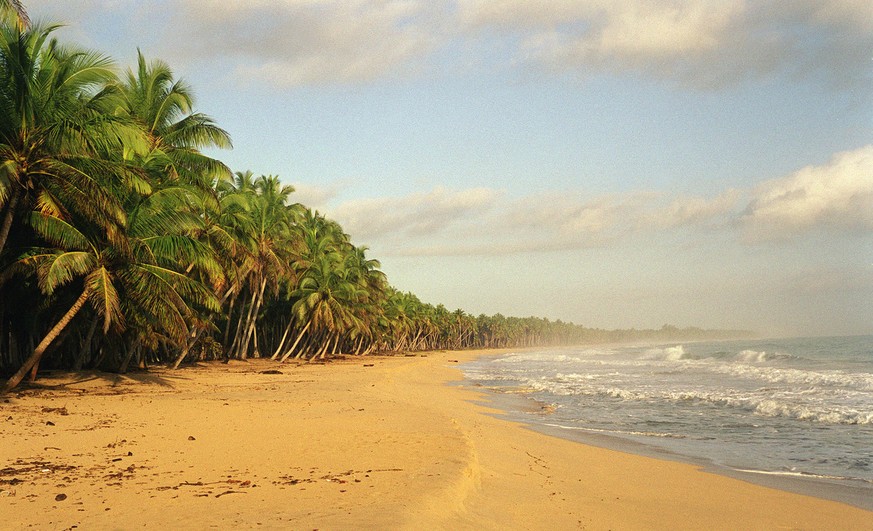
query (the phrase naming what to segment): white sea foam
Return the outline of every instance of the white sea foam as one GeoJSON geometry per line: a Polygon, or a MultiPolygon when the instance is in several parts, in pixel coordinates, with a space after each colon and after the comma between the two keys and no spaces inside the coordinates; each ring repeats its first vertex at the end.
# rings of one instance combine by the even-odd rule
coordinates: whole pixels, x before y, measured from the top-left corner
{"type": "Polygon", "coordinates": [[[567,430],[582,431],[593,433],[600,433],[618,435],[627,435],[651,437],[664,438],[684,439],[688,436],[678,434],[662,432],[642,431],[614,430],[599,429],[587,427],[575,426],[569,426],[560,424],[544,423],[544,425],[567,430]]]}
{"type": "Polygon", "coordinates": [[[674,347],[649,349],[643,354],[642,359],[647,360],[656,360],[675,361],[683,359],[686,355],[684,347],[685,346],[679,345],[674,347]]]}
{"type": "MultiPolygon", "coordinates": [[[[522,385],[536,391],[549,393],[558,396],[574,396],[602,397],[631,402],[664,402],[691,403],[695,402],[747,411],[766,417],[780,417],[826,424],[854,424],[869,425],[873,424],[873,402],[866,407],[831,404],[819,399],[815,392],[804,393],[792,392],[755,391],[747,392],[732,389],[710,390],[691,389],[683,390],[658,388],[642,389],[633,389],[611,386],[586,385],[580,380],[558,380],[547,378],[525,380],[522,385]]],[[[856,394],[854,402],[863,404],[864,395],[856,394]]]]}
{"type": "Polygon", "coordinates": [[[793,470],[773,471],[751,469],[735,468],[734,470],[738,472],[763,475],[783,476],[812,478],[834,480],[847,481],[847,480],[873,484],[873,481],[855,477],[831,475],[817,474],[809,472],[793,470]]]}
{"type": "Polygon", "coordinates": [[[873,424],[873,410],[861,411],[853,408],[839,407],[825,407],[808,404],[800,404],[768,399],[764,399],[755,404],[755,412],[760,415],[774,417],[784,417],[826,424],[867,425],[873,424]]]}
{"type": "Polygon", "coordinates": [[[754,362],[758,363],[763,362],[768,360],[768,353],[761,351],[762,352],[751,350],[744,350],[737,354],[735,359],[739,361],[746,362],[754,362]]]}
{"type": "Polygon", "coordinates": [[[873,391],[873,373],[850,373],[840,370],[824,370],[820,371],[769,367],[762,367],[739,364],[725,364],[712,367],[714,371],[724,374],[751,379],[755,379],[770,383],[784,383],[794,385],[801,385],[823,387],[838,387],[869,391],[873,391]]]}

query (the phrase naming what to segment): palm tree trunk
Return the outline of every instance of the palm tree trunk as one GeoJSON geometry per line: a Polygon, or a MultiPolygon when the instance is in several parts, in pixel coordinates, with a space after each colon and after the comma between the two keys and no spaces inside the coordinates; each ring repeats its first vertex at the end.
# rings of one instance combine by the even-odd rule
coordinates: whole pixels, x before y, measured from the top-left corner
{"type": "Polygon", "coordinates": [[[263,296],[267,278],[263,278],[259,291],[253,293],[253,295],[246,318],[243,333],[242,339],[237,348],[237,359],[247,359],[248,349],[252,334],[254,330],[254,326],[263,296]]]}
{"type": "Polygon", "coordinates": [[[38,363],[51,343],[52,343],[84,305],[87,300],[89,293],[87,286],[82,293],[72,306],[47,334],[34,350],[30,356],[13,376],[9,378],[0,392],[0,394],[7,393],[16,387],[28,372],[33,367],[38,363]]]}
{"type": "Polygon", "coordinates": [[[257,328],[256,328],[258,316],[264,297],[263,295],[265,290],[267,279],[263,278],[253,312],[250,321],[250,327],[244,342],[244,347],[241,353],[242,355],[242,359],[245,359],[248,351],[248,345],[252,338],[254,338],[254,345],[253,357],[260,357],[260,353],[258,352],[257,333],[257,328]]]}
{"type": "Polygon", "coordinates": [[[119,369],[119,374],[126,374],[129,364],[134,355],[138,352],[141,347],[139,343],[137,343],[129,348],[128,352],[119,369]]]}
{"type": "Polygon", "coordinates": [[[289,333],[293,325],[295,320],[294,320],[293,315],[289,320],[289,322],[286,328],[279,344],[273,355],[272,355],[270,359],[275,361],[281,352],[286,340],[289,333]]]}
{"type": "Polygon", "coordinates": [[[252,293],[252,298],[245,316],[243,318],[243,312],[244,308],[241,308],[239,320],[230,352],[231,356],[237,359],[240,359],[240,352],[242,348],[241,344],[247,332],[247,328],[255,302],[256,302],[257,293],[256,291],[252,293]]]}
{"type": "Polygon", "coordinates": [[[289,349],[281,358],[279,363],[283,362],[293,353],[299,342],[303,336],[309,328],[313,321],[310,319],[305,326],[298,335],[292,346],[289,349]]]}
{"type": "Polygon", "coordinates": [[[311,362],[317,358],[322,360],[326,352],[330,345],[330,337],[324,337],[322,346],[320,350],[316,353],[311,356],[306,362],[311,362]]]}
{"type": "Polygon", "coordinates": [[[252,332],[251,334],[253,346],[253,358],[260,358],[261,356],[259,349],[258,336],[257,323],[257,319],[255,318],[252,323],[252,332]]]}
{"type": "Polygon", "coordinates": [[[95,316],[90,327],[83,344],[73,366],[73,371],[79,371],[82,369],[86,355],[90,353],[93,338],[99,319],[95,316]]]}
{"type": "Polygon", "coordinates": [[[416,347],[421,336],[423,329],[419,328],[414,338],[410,343],[408,349],[408,350],[412,351],[416,350],[416,347]]]}
{"type": "Polygon", "coordinates": [[[191,339],[186,344],[180,353],[175,360],[170,369],[176,370],[181,364],[190,351],[191,348],[203,332],[203,329],[198,329],[193,335],[191,339]]]}
{"type": "MultiPolygon", "coordinates": [[[[238,294],[232,298],[227,313],[227,323],[225,329],[224,336],[222,344],[229,353],[227,346],[229,338],[230,328],[232,325],[232,316],[235,303],[238,297],[238,294]]],[[[229,290],[228,294],[231,292],[229,290]]]]}
{"type": "Polygon", "coordinates": [[[305,360],[310,361],[317,356],[323,344],[327,332],[322,331],[314,334],[307,338],[306,348],[301,351],[295,358],[301,357],[305,360]],[[306,353],[311,353],[311,356],[307,357],[306,353]]]}
{"type": "Polygon", "coordinates": [[[2,226],[0,226],[0,254],[3,251],[11,228],[17,204],[19,201],[21,196],[21,192],[20,188],[16,187],[15,191],[7,204],[6,211],[2,226]]]}

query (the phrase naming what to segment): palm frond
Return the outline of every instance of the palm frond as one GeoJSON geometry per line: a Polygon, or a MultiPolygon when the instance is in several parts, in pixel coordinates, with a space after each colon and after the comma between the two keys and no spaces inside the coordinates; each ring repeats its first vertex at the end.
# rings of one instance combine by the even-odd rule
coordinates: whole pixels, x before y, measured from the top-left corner
{"type": "Polygon", "coordinates": [[[66,250],[77,250],[82,251],[90,248],[90,243],[86,236],[75,226],[67,221],[38,211],[35,211],[30,214],[29,221],[29,225],[45,240],[66,250]]]}
{"type": "Polygon", "coordinates": [[[112,281],[112,276],[106,267],[99,267],[90,273],[85,280],[85,284],[89,291],[89,300],[99,316],[103,318],[103,331],[105,335],[113,327],[119,331],[123,330],[124,322],[119,295],[112,281]]]}
{"type": "Polygon", "coordinates": [[[37,269],[39,287],[44,294],[50,295],[59,287],[67,284],[75,278],[85,274],[96,266],[96,260],[93,254],[81,251],[67,252],[44,256],[44,259],[39,261],[37,269]]]}

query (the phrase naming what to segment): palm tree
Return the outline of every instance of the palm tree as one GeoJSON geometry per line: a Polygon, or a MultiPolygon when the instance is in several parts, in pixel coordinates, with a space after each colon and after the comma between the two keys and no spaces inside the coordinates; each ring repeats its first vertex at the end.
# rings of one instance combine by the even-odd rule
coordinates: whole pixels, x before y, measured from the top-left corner
{"type": "Polygon", "coordinates": [[[33,370],[32,376],[46,350],[88,301],[103,319],[105,333],[113,325],[122,326],[120,302],[113,280],[114,275],[106,268],[110,260],[94,242],[73,225],[54,217],[34,212],[30,224],[45,238],[63,248],[37,250],[19,261],[18,268],[30,267],[36,271],[41,291],[47,296],[79,277],[84,277],[80,294],[72,305],[42,339],[29,357],[3,387],[2,392],[7,392],[16,387],[27,373],[33,370]]]}
{"type": "Polygon", "coordinates": [[[0,0],[0,16],[4,17],[12,17],[17,27],[23,29],[30,25],[30,21],[26,11],[20,0],[0,0]]]}
{"type": "MultiPolygon", "coordinates": [[[[293,311],[298,323],[306,323],[294,344],[279,361],[284,361],[293,351],[301,336],[312,326],[313,335],[322,341],[322,345],[311,357],[324,357],[332,339],[335,348],[343,334],[355,323],[350,308],[360,295],[354,285],[344,280],[340,272],[341,262],[337,253],[329,253],[316,258],[315,264],[303,276],[298,287],[291,295],[298,300],[293,304],[293,311]]],[[[302,357],[303,350],[300,350],[296,357],[302,357]]]]}
{"type": "Polygon", "coordinates": [[[225,344],[227,357],[247,358],[253,345],[253,355],[260,356],[258,321],[265,302],[277,298],[282,283],[294,285],[296,274],[291,265],[295,260],[295,248],[293,232],[297,216],[297,206],[288,204],[293,187],[282,185],[277,176],[253,177],[252,172],[237,172],[233,180],[216,183],[227,233],[235,235],[240,244],[232,261],[231,275],[232,282],[225,294],[229,306],[226,315],[225,344]],[[236,325],[232,336],[231,329],[234,321],[236,325]],[[243,301],[237,308],[237,300],[243,301]]]}
{"type": "Polygon", "coordinates": [[[121,87],[124,98],[122,109],[138,123],[149,137],[149,151],[142,161],[144,166],[153,168],[159,176],[195,184],[206,190],[211,189],[212,183],[231,177],[230,169],[220,161],[203,155],[199,150],[213,147],[229,149],[233,146],[229,134],[215,124],[212,118],[204,114],[194,112],[194,97],[191,89],[183,80],[174,80],[173,72],[165,62],[157,60],[148,63],[139,49],[136,70],[129,70],[121,87]]]}
{"type": "Polygon", "coordinates": [[[111,163],[102,155],[124,149],[134,153],[145,148],[141,131],[108,111],[114,105],[115,91],[110,87],[115,79],[110,59],[96,53],[61,47],[50,36],[57,26],[21,28],[4,25],[0,30],[0,212],[0,255],[4,252],[13,223],[27,220],[26,212],[37,206],[43,212],[66,218],[76,211],[92,222],[110,221],[123,224],[124,214],[118,203],[99,182],[104,176],[129,176],[128,169],[111,163]]]}
{"type": "MultiPolygon", "coordinates": [[[[210,251],[185,233],[197,223],[184,215],[178,207],[183,198],[177,188],[159,191],[128,212],[129,226],[106,227],[83,223],[78,227],[59,218],[34,211],[29,224],[41,238],[54,247],[35,249],[13,265],[17,271],[35,271],[42,292],[48,297],[63,287],[81,284],[79,296],[62,318],[51,328],[30,356],[4,386],[4,392],[15,388],[29,370],[33,376],[46,350],[87,302],[103,320],[103,332],[128,330],[128,339],[134,343],[126,346],[129,353],[140,350],[142,344],[154,343],[157,336],[182,346],[189,334],[189,322],[194,314],[193,305],[217,312],[218,304],[208,287],[177,270],[180,264],[192,263],[207,270],[218,271],[210,251]]],[[[123,369],[130,360],[130,354],[123,363],[123,369]]]]}

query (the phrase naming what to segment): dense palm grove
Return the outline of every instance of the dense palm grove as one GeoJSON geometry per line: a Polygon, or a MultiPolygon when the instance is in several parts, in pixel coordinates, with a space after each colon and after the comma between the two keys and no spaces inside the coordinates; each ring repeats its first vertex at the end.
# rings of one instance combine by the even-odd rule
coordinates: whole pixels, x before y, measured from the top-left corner
{"type": "Polygon", "coordinates": [[[337,223],[293,201],[293,189],[275,177],[236,172],[201,152],[207,148],[231,148],[231,138],[206,115],[195,112],[191,88],[175,78],[167,64],[140,56],[136,65],[123,73],[103,54],[64,45],[52,37],[57,27],[31,24],[18,0],[0,0],[0,210],[0,370],[13,374],[5,386],[8,391],[28,375],[34,378],[39,367],[96,368],[125,372],[128,368],[198,359],[317,359],[340,354],[563,344],[637,338],[637,331],[607,332],[543,319],[472,315],[424,303],[413,295],[393,289],[365,247],[355,246],[337,223]]]}

